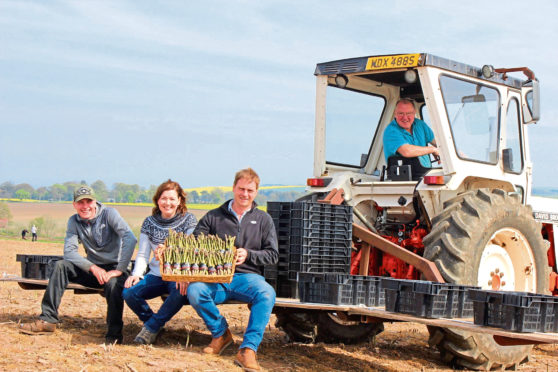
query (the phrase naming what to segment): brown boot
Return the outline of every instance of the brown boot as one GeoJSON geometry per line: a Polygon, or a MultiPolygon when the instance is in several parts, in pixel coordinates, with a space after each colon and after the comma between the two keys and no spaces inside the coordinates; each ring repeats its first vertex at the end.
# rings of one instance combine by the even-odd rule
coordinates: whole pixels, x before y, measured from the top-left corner
{"type": "Polygon", "coordinates": [[[242,368],[245,372],[253,372],[262,371],[257,361],[256,356],[256,352],[249,348],[241,348],[237,354],[235,360],[235,364],[242,368]]]}
{"type": "Polygon", "coordinates": [[[46,321],[39,319],[32,323],[20,324],[20,328],[19,330],[21,333],[33,335],[39,335],[53,333],[56,329],[56,324],[46,322],[46,321]]]}
{"type": "Polygon", "coordinates": [[[208,346],[203,349],[203,352],[207,354],[213,354],[220,355],[227,347],[233,343],[233,338],[231,333],[228,328],[223,335],[217,338],[213,338],[211,342],[208,346]]]}

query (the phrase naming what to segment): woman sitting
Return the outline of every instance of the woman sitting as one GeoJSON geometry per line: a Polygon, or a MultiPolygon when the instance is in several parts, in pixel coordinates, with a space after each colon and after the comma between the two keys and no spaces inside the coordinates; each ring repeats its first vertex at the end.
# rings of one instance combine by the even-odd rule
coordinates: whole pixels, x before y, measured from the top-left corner
{"type": "Polygon", "coordinates": [[[189,235],[195,228],[197,221],[194,215],[187,212],[185,193],[179,184],[169,179],[158,187],[153,199],[155,205],[151,215],[144,220],[139,237],[139,248],[132,274],[126,281],[123,296],[130,309],[144,322],[144,326],[134,340],[135,343],[144,344],[150,344],[154,343],[164,324],[178,312],[187,301],[186,293],[187,289],[187,283],[177,283],[162,280],[159,263],[155,250],[163,244],[168,235],[169,229],[189,235]],[[168,294],[157,313],[153,312],[145,300],[168,294]],[[144,277],[143,274],[149,265],[149,271],[144,277]],[[149,261],[152,252],[154,257],[149,261]]]}

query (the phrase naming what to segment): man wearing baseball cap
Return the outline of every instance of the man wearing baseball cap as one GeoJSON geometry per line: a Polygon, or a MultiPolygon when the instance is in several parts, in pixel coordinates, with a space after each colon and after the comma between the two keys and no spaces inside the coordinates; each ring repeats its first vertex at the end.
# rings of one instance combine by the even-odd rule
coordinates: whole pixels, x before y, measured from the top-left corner
{"type": "Polygon", "coordinates": [[[84,185],[75,190],[73,206],[77,213],[71,217],[68,222],[64,246],[64,259],[56,262],[42,301],[42,313],[35,322],[21,325],[20,332],[28,334],[46,334],[54,332],[59,321],[58,314],[58,308],[65,290],[70,282],[81,284],[87,287],[104,288],[105,297],[107,302],[107,323],[108,329],[105,337],[106,343],[122,343],[122,324],[123,302],[122,293],[125,281],[128,275],[127,269],[137,241],[128,225],[114,208],[107,207],[97,201],[92,189],[84,185]],[[87,254],[85,258],[78,253],[78,243],[83,245],[87,254]]]}

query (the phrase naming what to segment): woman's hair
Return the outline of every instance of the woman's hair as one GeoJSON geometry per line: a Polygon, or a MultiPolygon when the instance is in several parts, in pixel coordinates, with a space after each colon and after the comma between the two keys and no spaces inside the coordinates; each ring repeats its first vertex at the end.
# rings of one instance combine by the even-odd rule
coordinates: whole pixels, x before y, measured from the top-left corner
{"type": "Polygon", "coordinates": [[[177,214],[183,214],[187,212],[186,201],[187,195],[182,188],[179,183],[175,182],[169,179],[160,185],[157,189],[153,197],[153,201],[155,206],[152,210],[153,215],[160,213],[160,210],[158,206],[158,201],[163,193],[168,190],[174,190],[178,193],[179,203],[177,210],[177,214]]]}

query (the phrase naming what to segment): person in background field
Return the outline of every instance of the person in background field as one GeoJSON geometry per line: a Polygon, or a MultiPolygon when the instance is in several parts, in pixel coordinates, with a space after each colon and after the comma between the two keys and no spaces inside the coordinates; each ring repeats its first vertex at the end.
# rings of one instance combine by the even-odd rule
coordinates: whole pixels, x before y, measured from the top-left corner
{"type": "Polygon", "coordinates": [[[200,282],[190,283],[187,293],[189,302],[203,320],[211,333],[213,338],[210,344],[203,349],[204,353],[220,355],[234,341],[226,320],[221,314],[216,305],[231,300],[241,301],[251,304],[250,316],[243,340],[234,362],[246,371],[260,371],[256,356],[257,349],[263,338],[264,331],[275,303],[275,291],[265,280],[262,274],[263,266],[278,263],[278,243],[273,221],[268,214],[258,209],[254,200],[257,194],[260,180],[257,174],[249,167],[236,173],[233,185],[233,199],[226,202],[218,208],[210,211],[201,219],[193,234],[217,235],[223,239],[227,236],[236,237],[237,256],[235,272],[231,283],[206,283],[200,282]]]}
{"type": "Polygon", "coordinates": [[[26,234],[30,232],[28,230],[24,228],[21,232],[21,236],[23,240],[27,240],[26,238],[26,234]]]}
{"type": "Polygon", "coordinates": [[[139,248],[132,274],[126,281],[123,296],[127,304],[145,324],[134,340],[135,343],[144,344],[153,344],[165,323],[180,310],[187,300],[185,296],[187,287],[185,283],[162,281],[160,270],[160,264],[155,253],[156,249],[168,238],[169,229],[187,234],[191,234],[196,225],[197,221],[194,215],[187,212],[185,193],[179,184],[169,179],[158,187],[153,197],[154,207],[151,215],[144,220],[139,237],[139,248]],[[164,301],[157,313],[153,312],[145,300],[150,299],[163,295],[164,293],[169,295],[164,301]],[[149,265],[149,271],[144,277],[144,272],[149,265]],[[152,251],[154,257],[149,261],[152,251]]]}
{"type": "Polygon", "coordinates": [[[32,241],[37,241],[37,228],[34,224],[31,229],[32,237],[32,241]]]}
{"type": "Polygon", "coordinates": [[[137,241],[128,225],[114,208],[106,207],[97,201],[91,188],[87,186],[80,186],[74,193],[74,199],[73,206],[77,213],[69,218],[64,245],[64,259],[57,261],[55,265],[42,300],[42,313],[34,323],[20,324],[20,332],[28,334],[45,334],[54,332],[59,321],[58,310],[62,297],[70,281],[89,287],[104,288],[104,293],[107,303],[107,324],[108,328],[105,338],[106,343],[122,343],[122,335],[123,323],[122,318],[124,301],[122,297],[122,293],[127,276],[127,269],[137,241]],[[85,249],[87,257],[81,256],[78,251],[78,245],[80,241],[85,249]]]}
{"type": "Polygon", "coordinates": [[[439,157],[439,151],[436,145],[433,132],[425,122],[415,117],[415,108],[412,100],[406,99],[400,99],[396,104],[394,115],[395,119],[386,127],[383,137],[384,152],[386,163],[391,156],[399,154],[404,157],[418,157],[422,166],[428,168],[432,166],[430,159],[429,154],[433,154],[437,160],[439,157]],[[430,142],[433,146],[427,146],[430,142]]]}

